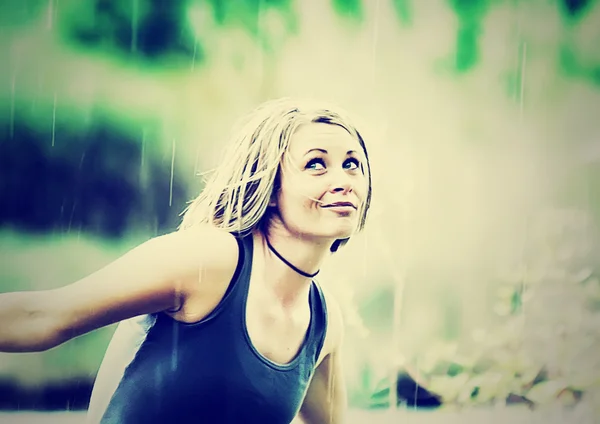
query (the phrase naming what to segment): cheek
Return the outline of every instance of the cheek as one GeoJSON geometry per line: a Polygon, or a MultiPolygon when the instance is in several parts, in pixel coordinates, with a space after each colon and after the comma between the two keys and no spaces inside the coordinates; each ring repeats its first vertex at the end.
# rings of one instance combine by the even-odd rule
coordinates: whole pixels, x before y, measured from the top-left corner
{"type": "Polygon", "coordinates": [[[277,200],[280,210],[287,215],[294,215],[309,207],[312,202],[310,198],[310,193],[298,182],[292,181],[288,181],[286,185],[282,187],[277,200]]]}
{"type": "Polygon", "coordinates": [[[368,186],[369,188],[368,182],[365,177],[360,177],[360,179],[356,182],[354,186],[354,190],[356,194],[360,199],[362,201],[366,200],[366,196],[368,191],[368,186]]]}
{"type": "Polygon", "coordinates": [[[314,186],[303,186],[299,184],[293,187],[286,187],[284,193],[280,194],[278,200],[279,210],[283,218],[290,224],[295,222],[298,223],[315,219],[317,213],[321,212],[318,208],[318,202],[323,193],[315,190],[314,186]]]}
{"type": "Polygon", "coordinates": [[[325,181],[314,177],[303,177],[301,176],[297,178],[290,178],[286,183],[286,187],[285,187],[287,199],[295,201],[297,205],[310,206],[314,206],[315,202],[319,201],[327,191],[328,188],[325,181]]]}

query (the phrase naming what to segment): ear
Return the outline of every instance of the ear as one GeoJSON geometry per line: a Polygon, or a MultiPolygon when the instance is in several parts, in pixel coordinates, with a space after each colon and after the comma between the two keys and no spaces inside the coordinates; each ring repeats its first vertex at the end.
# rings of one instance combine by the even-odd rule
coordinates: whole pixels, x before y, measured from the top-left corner
{"type": "Polygon", "coordinates": [[[280,183],[281,179],[281,171],[279,168],[276,175],[275,176],[275,181],[273,185],[273,189],[271,191],[271,197],[269,200],[269,207],[272,208],[276,208],[277,206],[277,193],[279,193],[279,188],[281,187],[280,183]]]}
{"type": "Polygon", "coordinates": [[[272,207],[272,208],[277,206],[277,198],[275,190],[271,195],[270,200],[268,204],[268,207],[272,207]]]}
{"type": "Polygon", "coordinates": [[[278,203],[278,202],[279,183],[277,179],[276,182],[272,190],[269,201],[268,206],[272,208],[277,207],[278,203]]]}

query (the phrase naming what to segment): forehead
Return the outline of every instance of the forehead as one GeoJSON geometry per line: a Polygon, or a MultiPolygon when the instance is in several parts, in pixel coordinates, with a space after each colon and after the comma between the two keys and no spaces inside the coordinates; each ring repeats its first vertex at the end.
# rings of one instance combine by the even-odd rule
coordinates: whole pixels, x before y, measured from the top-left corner
{"type": "Polygon", "coordinates": [[[294,153],[303,154],[309,150],[314,149],[321,149],[331,151],[343,150],[345,152],[352,150],[359,154],[363,154],[363,150],[356,138],[343,128],[337,125],[324,123],[312,123],[299,126],[291,138],[290,143],[289,150],[294,153]]]}

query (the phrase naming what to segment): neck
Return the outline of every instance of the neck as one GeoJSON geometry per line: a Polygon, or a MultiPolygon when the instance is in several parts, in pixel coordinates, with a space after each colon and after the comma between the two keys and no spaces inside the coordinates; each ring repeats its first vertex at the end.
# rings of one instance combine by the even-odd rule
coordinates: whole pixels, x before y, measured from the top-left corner
{"type": "Polygon", "coordinates": [[[268,237],[265,237],[265,241],[270,250],[273,254],[290,268],[298,274],[304,277],[311,279],[315,277],[319,273],[319,269],[313,273],[308,273],[298,268],[290,262],[274,248],[270,242],[268,237]]]}
{"type": "Polygon", "coordinates": [[[294,236],[273,231],[268,234],[268,236],[261,234],[260,238],[265,268],[269,271],[264,273],[265,283],[271,286],[284,303],[292,303],[300,296],[306,294],[313,279],[300,273],[313,274],[319,270],[323,261],[329,254],[330,243],[310,241],[294,236]],[[282,260],[268,246],[269,242],[273,248],[285,261],[282,260]],[[301,273],[293,269],[297,268],[301,273]],[[291,265],[286,264],[285,260],[291,265]]]}

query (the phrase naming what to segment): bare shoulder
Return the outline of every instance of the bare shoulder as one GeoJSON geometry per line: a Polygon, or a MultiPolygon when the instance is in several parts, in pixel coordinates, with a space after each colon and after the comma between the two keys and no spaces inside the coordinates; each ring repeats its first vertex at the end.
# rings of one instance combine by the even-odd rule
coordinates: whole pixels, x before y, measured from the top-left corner
{"type": "Polygon", "coordinates": [[[175,257],[181,258],[179,264],[184,266],[184,268],[194,272],[201,270],[205,271],[209,270],[228,269],[235,266],[237,262],[238,252],[237,242],[234,236],[225,231],[209,226],[200,226],[172,233],[154,239],[154,243],[160,245],[160,250],[168,252],[175,257]]]}
{"type": "Polygon", "coordinates": [[[337,350],[343,342],[345,327],[342,310],[339,303],[331,292],[327,288],[320,284],[326,303],[327,311],[327,330],[325,342],[319,359],[319,364],[323,358],[337,350]]]}
{"type": "MultiPolygon", "coordinates": [[[[190,281],[197,283],[203,274],[227,273],[236,266],[238,253],[237,243],[234,236],[222,230],[207,225],[174,232],[153,238],[142,244],[118,259],[115,264],[121,262],[132,271],[142,268],[154,273],[162,274],[166,280],[172,281],[182,295],[186,295],[186,284],[190,281]]],[[[110,269],[116,268],[112,264],[110,269]]]]}
{"type": "Polygon", "coordinates": [[[177,244],[187,257],[181,267],[187,270],[186,275],[180,275],[179,284],[180,289],[183,294],[181,303],[174,309],[165,311],[176,320],[190,323],[199,321],[215,308],[223,297],[237,269],[239,257],[239,247],[236,238],[227,232],[214,228],[195,228],[182,231],[178,236],[177,244]]]}

